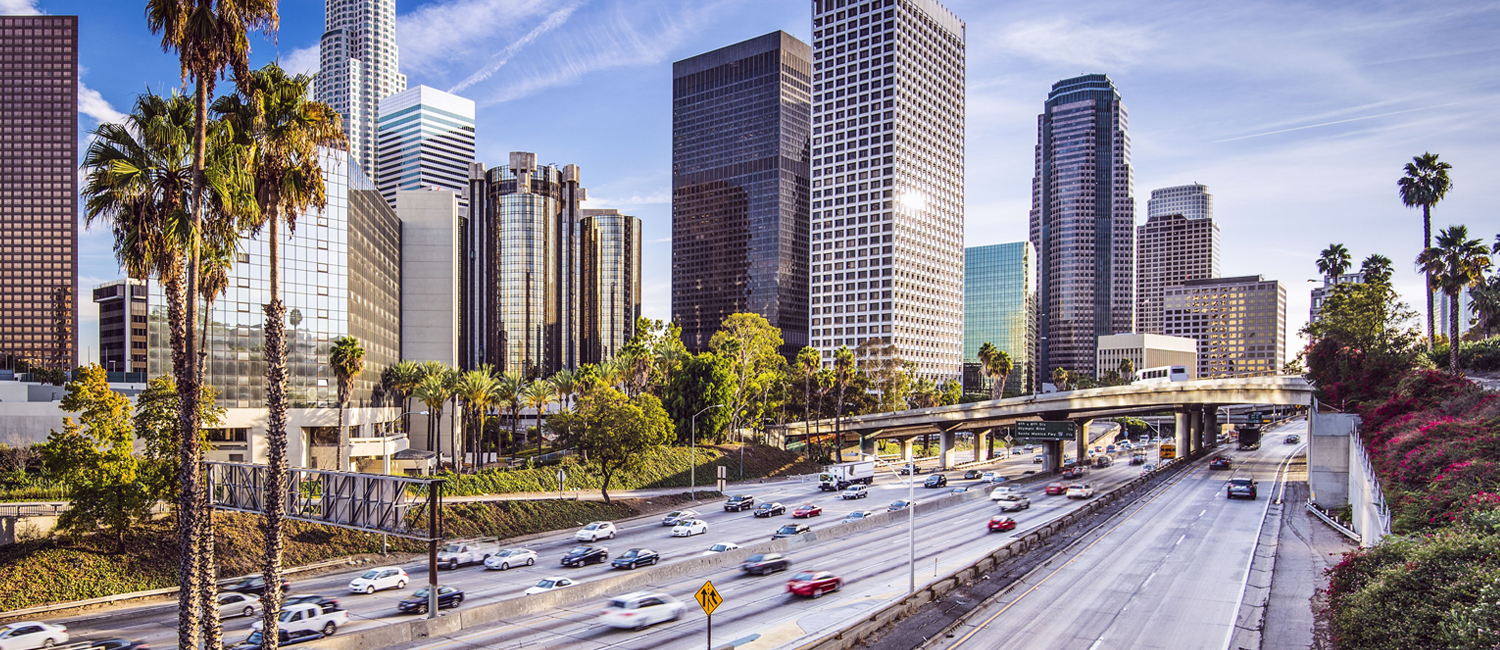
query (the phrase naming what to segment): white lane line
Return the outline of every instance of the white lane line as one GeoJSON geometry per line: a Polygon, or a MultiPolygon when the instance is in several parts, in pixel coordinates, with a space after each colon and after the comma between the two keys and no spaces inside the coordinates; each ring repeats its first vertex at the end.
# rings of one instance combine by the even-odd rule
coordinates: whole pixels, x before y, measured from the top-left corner
{"type": "Polygon", "coordinates": [[[1174,546],[1179,545],[1185,540],[1186,535],[1184,533],[1175,544],[1174,542],[1174,546]]]}
{"type": "Polygon", "coordinates": [[[1090,646],[1089,650],[1096,650],[1100,647],[1103,642],[1103,636],[1097,639],[1095,643],[1090,646]]]}
{"type": "Polygon", "coordinates": [[[1198,517],[1202,517],[1206,514],[1207,510],[1205,508],[1203,511],[1202,510],[1198,516],[1198,517]]]}

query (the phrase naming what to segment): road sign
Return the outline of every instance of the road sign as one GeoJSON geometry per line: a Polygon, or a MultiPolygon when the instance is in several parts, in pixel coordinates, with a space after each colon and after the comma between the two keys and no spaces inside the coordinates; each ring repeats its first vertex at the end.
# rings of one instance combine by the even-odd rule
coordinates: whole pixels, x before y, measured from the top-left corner
{"type": "Polygon", "coordinates": [[[724,600],[714,587],[711,581],[706,581],[702,588],[695,594],[695,598],[700,605],[705,614],[710,616],[724,600]]]}
{"type": "Polygon", "coordinates": [[[1259,425],[1264,423],[1264,417],[1262,412],[1258,411],[1252,411],[1247,414],[1247,424],[1259,425]]]}
{"type": "Polygon", "coordinates": [[[1064,441],[1073,440],[1077,433],[1076,424],[1070,421],[1017,421],[1015,434],[1017,438],[1035,440],[1060,440],[1064,441]]]}
{"type": "Polygon", "coordinates": [[[565,482],[567,475],[565,471],[560,468],[557,472],[557,479],[558,485],[560,490],[564,489],[565,482]]]}

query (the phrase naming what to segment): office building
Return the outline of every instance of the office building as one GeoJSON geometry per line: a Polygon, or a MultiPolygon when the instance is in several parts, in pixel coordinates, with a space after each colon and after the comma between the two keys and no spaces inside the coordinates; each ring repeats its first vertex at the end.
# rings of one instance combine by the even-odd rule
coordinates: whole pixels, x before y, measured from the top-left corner
{"type": "Polygon", "coordinates": [[[148,331],[148,288],[145,281],[133,279],[123,279],[100,285],[93,290],[93,300],[99,307],[99,355],[97,363],[109,373],[140,373],[143,377],[147,369],[148,331]]]}
{"type": "Polygon", "coordinates": [[[580,318],[579,338],[580,362],[599,364],[617,355],[634,332],[634,326],[641,313],[640,271],[641,259],[641,221],[612,209],[584,209],[580,222],[580,294],[578,303],[580,318]]]}
{"type": "Polygon", "coordinates": [[[1163,290],[1189,280],[1219,277],[1221,237],[1217,223],[1210,217],[1190,218],[1180,214],[1151,215],[1146,223],[1137,227],[1136,318],[1135,332],[1147,334],[1162,334],[1163,290]]]}
{"type": "MultiPolygon", "coordinates": [[[[420,363],[434,361],[451,368],[459,366],[460,278],[460,210],[459,195],[447,189],[429,187],[418,190],[397,190],[396,195],[396,213],[401,222],[400,295],[401,359],[420,363]]],[[[405,419],[410,421],[411,447],[451,458],[457,440],[453,435],[455,404],[446,405],[440,418],[420,414],[431,410],[424,404],[405,419]]]]}
{"type": "Polygon", "coordinates": [[[77,16],[0,16],[0,372],[14,371],[20,365],[69,370],[78,365],[76,288],[78,281],[77,239],[78,105],[77,16]]]}
{"type": "Polygon", "coordinates": [[[875,338],[893,345],[896,356],[915,364],[916,375],[937,380],[960,378],[964,341],[963,269],[966,27],[963,21],[935,0],[875,0],[871,2],[813,0],[813,71],[811,295],[812,344],[830,365],[835,349],[875,338]]]}
{"type": "Polygon", "coordinates": [[[1198,369],[1194,377],[1205,379],[1277,375],[1285,361],[1286,291],[1278,281],[1264,279],[1259,276],[1238,277],[1191,280],[1165,290],[1164,329],[1167,336],[1191,338],[1198,342],[1198,369]]]}
{"type": "Polygon", "coordinates": [[[1147,204],[1147,219],[1163,216],[1181,215],[1191,220],[1212,219],[1212,197],[1206,185],[1196,184],[1176,186],[1153,190],[1147,204]]]}
{"type": "MultiPolygon", "coordinates": [[[[1198,341],[1190,338],[1139,333],[1131,333],[1103,336],[1099,337],[1097,344],[1096,366],[1099,374],[1095,379],[1103,379],[1106,374],[1112,371],[1118,372],[1122,361],[1129,359],[1136,373],[1144,369],[1181,365],[1186,367],[1189,379],[1196,379],[1198,370],[1198,341]]],[[[1121,380],[1128,383],[1135,377],[1122,375],[1121,380]]]]}
{"type": "Polygon", "coordinates": [[[758,313],[783,332],[783,353],[789,357],[808,344],[809,143],[812,58],[809,45],[779,31],[673,63],[673,166],[672,321],[682,328],[682,339],[689,352],[703,352],[727,315],[744,312],[758,313]]]}
{"type": "Polygon", "coordinates": [[[1116,88],[1105,74],[1090,74],[1054,83],[1039,119],[1029,236],[1038,253],[1039,299],[1039,363],[1045,374],[1058,367],[1085,375],[1095,375],[1095,346],[1099,336],[1131,332],[1135,326],[1134,202],[1127,111],[1116,88]]]}
{"type": "Polygon", "coordinates": [[[314,95],[316,100],[327,104],[342,116],[351,160],[373,180],[377,169],[377,121],[380,102],[383,98],[406,90],[406,77],[399,72],[399,59],[395,36],[395,0],[325,0],[325,29],[320,42],[320,69],[316,76],[314,95]]]}
{"type": "MultiPolygon", "coordinates": [[[[1317,322],[1324,303],[1329,295],[1337,285],[1349,283],[1363,283],[1363,273],[1357,272],[1344,274],[1335,278],[1324,277],[1322,286],[1313,288],[1310,293],[1310,302],[1309,323],[1317,322]]],[[[1439,292],[1437,295],[1445,299],[1439,292]]]]}
{"type": "MultiPolygon", "coordinates": [[[[983,344],[989,343],[1010,356],[1014,368],[1007,380],[1005,391],[1030,392],[1035,379],[1034,354],[1035,342],[1036,274],[1034,249],[1029,241],[965,248],[964,339],[964,364],[979,364],[978,351],[983,344]]],[[[975,381],[966,373],[965,391],[987,391],[990,379],[984,378],[981,368],[975,381]]]]}
{"type": "Polygon", "coordinates": [[[475,161],[475,106],[472,100],[425,86],[418,86],[381,99],[379,103],[377,169],[374,180],[382,195],[394,210],[398,191],[425,188],[442,188],[458,194],[461,210],[467,210],[469,168],[475,161]]]}

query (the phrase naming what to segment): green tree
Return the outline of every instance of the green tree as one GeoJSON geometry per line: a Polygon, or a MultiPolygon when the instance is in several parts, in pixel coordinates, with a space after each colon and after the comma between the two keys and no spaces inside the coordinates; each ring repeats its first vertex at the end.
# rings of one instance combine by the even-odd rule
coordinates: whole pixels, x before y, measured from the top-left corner
{"type": "Polygon", "coordinates": [[[867,412],[884,412],[900,410],[905,401],[905,396],[910,387],[910,376],[903,371],[903,363],[894,344],[886,343],[879,337],[870,337],[862,341],[855,350],[855,356],[859,370],[866,375],[873,390],[879,397],[867,412]]]}
{"type": "Polygon", "coordinates": [[[1052,383],[1056,386],[1058,391],[1065,391],[1069,390],[1069,384],[1072,376],[1070,372],[1062,367],[1058,367],[1052,371],[1051,375],[1052,383]]]}
{"type": "Polygon", "coordinates": [[[1417,264],[1427,275],[1429,280],[1428,293],[1440,290],[1449,297],[1449,371],[1458,375],[1459,369],[1460,324],[1459,319],[1459,297],[1463,289],[1481,283],[1491,263],[1488,249],[1480,239],[1469,237],[1465,226],[1458,225],[1447,228],[1437,236],[1437,246],[1425,250],[1417,257],[1417,264]]]}
{"type": "Polygon", "coordinates": [[[846,346],[840,346],[834,353],[833,371],[834,375],[834,384],[837,389],[837,400],[835,407],[834,456],[836,462],[843,463],[842,419],[846,403],[845,397],[847,389],[852,382],[856,370],[856,366],[853,352],[846,346]]]}
{"type": "Polygon", "coordinates": [[[571,421],[565,426],[578,428],[587,448],[591,450],[588,462],[599,472],[603,479],[601,493],[606,503],[611,502],[608,490],[613,477],[622,472],[636,468],[642,463],[647,452],[669,443],[673,435],[672,424],[657,398],[646,392],[631,399],[610,387],[603,387],[582,398],[576,413],[563,415],[564,419],[571,421]]]}
{"type": "Polygon", "coordinates": [[[1476,325],[1485,339],[1494,336],[1500,329],[1500,273],[1496,273],[1472,288],[1470,294],[1471,298],[1470,307],[1476,315],[1476,325]]]}
{"type": "Polygon", "coordinates": [[[1322,251],[1316,263],[1318,269],[1329,283],[1334,282],[1347,271],[1351,263],[1351,257],[1349,251],[1341,244],[1334,243],[1330,245],[1322,251]]]}
{"type": "Polygon", "coordinates": [[[795,365],[804,388],[803,421],[810,422],[813,418],[812,396],[813,388],[817,382],[816,374],[821,367],[821,356],[816,348],[804,347],[797,353],[795,365]]]}
{"type": "Polygon", "coordinates": [[[556,396],[552,384],[545,380],[536,380],[525,385],[520,392],[519,397],[525,405],[535,410],[535,427],[537,435],[537,455],[542,454],[543,433],[542,423],[543,417],[543,412],[546,406],[556,400],[556,396]]]}
{"type": "Polygon", "coordinates": [[[108,530],[116,540],[117,552],[123,552],[126,531],[147,521],[155,499],[142,460],[133,453],[134,437],[129,400],[110,389],[103,369],[95,363],[79,370],[78,378],[68,384],[61,404],[62,410],[79,414],[77,421],[70,417],[64,418],[64,431],[52,431],[41,452],[47,474],[65,486],[72,506],[59,517],[58,527],[74,533],[89,533],[101,528],[108,530]]]}
{"type": "MultiPolygon", "coordinates": [[[[1451,164],[1439,160],[1439,155],[1428,152],[1416,157],[1404,166],[1404,174],[1398,181],[1399,194],[1404,205],[1409,208],[1421,206],[1423,213],[1423,251],[1432,248],[1431,209],[1444,198],[1452,186],[1448,173],[1452,168],[1451,164]]],[[[1429,288],[1426,292],[1426,314],[1427,350],[1432,351],[1435,336],[1433,290],[1429,288]]],[[[1423,287],[1433,287],[1433,279],[1429,275],[1423,287]]]]}
{"type": "Polygon", "coordinates": [[[446,373],[426,375],[412,395],[425,406],[428,412],[428,429],[427,436],[430,447],[441,456],[441,437],[434,431],[440,424],[445,404],[453,397],[452,389],[446,373]],[[437,446],[431,446],[435,442],[437,446]]]}
{"type": "Polygon", "coordinates": [[[673,384],[668,392],[671,401],[665,406],[674,425],[678,444],[690,444],[692,417],[704,409],[717,404],[724,404],[726,408],[710,409],[697,418],[697,430],[700,439],[722,440],[726,428],[731,420],[727,405],[732,398],[734,379],[728,360],[709,352],[687,356],[673,377],[673,384]]]}
{"type": "Polygon", "coordinates": [[[417,388],[425,377],[421,364],[410,360],[401,360],[385,370],[382,380],[389,390],[400,396],[403,415],[403,427],[409,434],[410,430],[410,422],[411,400],[417,388]]]}
{"type": "Polygon", "coordinates": [[[1129,383],[1133,380],[1136,370],[1134,363],[1130,358],[1123,358],[1118,367],[1118,372],[1123,383],[1129,383]]]}
{"type": "Polygon", "coordinates": [[[762,392],[762,382],[775,381],[774,372],[780,358],[779,349],[783,344],[781,330],[771,325],[762,315],[751,313],[736,313],[725,318],[720,328],[710,339],[710,348],[729,362],[734,379],[732,396],[728,407],[731,411],[730,430],[739,429],[746,407],[753,398],[762,392]]]}
{"type": "Polygon", "coordinates": [[[561,407],[566,410],[571,408],[572,399],[578,392],[577,374],[571,370],[563,369],[554,374],[548,381],[551,383],[553,391],[559,401],[561,407]]]}
{"type": "Polygon", "coordinates": [[[1014,362],[1006,351],[996,348],[990,342],[985,342],[981,347],[978,354],[984,376],[991,379],[991,399],[999,399],[1003,397],[1004,389],[1010,375],[1014,369],[1014,362]]]}
{"type": "Polygon", "coordinates": [[[941,405],[946,406],[960,403],[962,392],[962,387],[960,382],[954,379],[946,379],[940,384],[941,400],[941,405]]]}
{"type": "MultiPolygon", "coordinates": [[[[509,410],[511,417],[511,429],[504,446],[509,446],[515,444],[518,427],[519,413],[522,407],[522,401],[521,392],[524,386],[524,379],[518,373],[503,373],[496,378],[492,385],[492,403],[499,409],[509,410]]],[[[497,450],[501,448],[497,433],[497,450]]],[[[622,363],[621,368],[626,367],[622,363]]]]}
{"type": "Polygon", "coordinates": [[[1317,388],[1321,401],[1345,408],[1351,403],[1383,399],[1384,389],[1390,378],[1402,375],[1416,362],[1417,350],[1422,338],[1420,329],[1410,326],[1419,315],[1401,302],[1397,293],[1389,285],[1372,283],[1344,283],[1336,286],[1328,293],[1317,321],[1308,323],[1301,331],[1310,343],[1303,353],[1306,360],[1307,377],[1317,388]]]}
{"type": "Polygon", "coordinates": [[[330,350],[328,363],[337,381],[339,447],[337,457],[339,471],[348,471],[348,461],[345,457],[348,441],[344,415],[355,380],[365,367],[365,352],[357,338],[350,336],[339,336],[334,342],[330,350]]]}
{"type": "Polygon", "coordinates": [[[1393,272],[1393,263],[1391,259],[1383,255],[1377,254],[1371,254],[1361,263],[1361,273],[1364,282],[1389,285],[1391,281],[1393,272]]]}
{"type": "MultiPolygon", "coordinates": [[[[132,427],[135,435],[141,442],[144,465],[143,476],[156,500],[177,504],[180,495],[179,484],[177,480],[176,457],[180,446],[177,427],[180,404],[175,381],[171,375],[161,375],[148,381],[146,389],[136,396],[132,427]]],[[[203,426],[200,430],[198,445],[202,448],[208,448],[207,430],[221,425],[225,410],[216,405],[217,391],[210,386],[202,386],[199,407],[199,419],[203,426]]]]}
{"type": "MultiPolygon", "coordinates": [[[[487,364],[484,368],[463,373],[456,383],[455,394],[462,406],[464,426],[470,433],[465,436],[466,440],[472,439],[474,443],[465,442],[464,446],[465,450],[472,450],[474,454],[474,467],[483,468],[482,443],[485,412],[493,402],[495,380],[490,373],[490,369],[487,364]]],[[[460,463],[457,457],[455,463],[460,463]]]]}

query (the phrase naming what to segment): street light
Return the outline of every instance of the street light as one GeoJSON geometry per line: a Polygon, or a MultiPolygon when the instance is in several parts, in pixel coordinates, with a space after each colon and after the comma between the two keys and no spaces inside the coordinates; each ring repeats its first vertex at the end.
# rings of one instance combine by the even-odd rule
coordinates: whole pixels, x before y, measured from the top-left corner
{"type": "MultiPolygon", "coordinates": [[[[914,526],[915,506],[914,495],[915,463],[912,462],[913,473],[905,481],[908,486],[907,508],[909,512],[908,523],[908,543],[909,595],[914,594],[915,590],[914,567],[914,526]]],[[[874,460],[884,466],[896,476],[898,481],[902,480],[900,475],[891,464],[875,455],[874,460]]]]}
{"type": "Polygon", "coordinates": [[[690,495],[692,500],[696,501],[696,421],[697,417],[710,410],[717,408],[723,408],[725,404],[717,404],[706,407],[695,414],[692,418],[692,434],[690,452],[690,495]]]}

